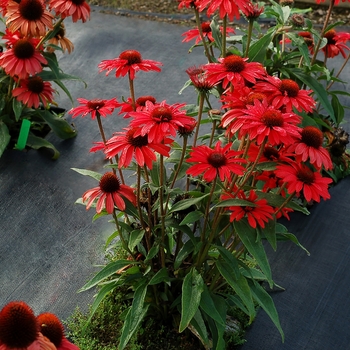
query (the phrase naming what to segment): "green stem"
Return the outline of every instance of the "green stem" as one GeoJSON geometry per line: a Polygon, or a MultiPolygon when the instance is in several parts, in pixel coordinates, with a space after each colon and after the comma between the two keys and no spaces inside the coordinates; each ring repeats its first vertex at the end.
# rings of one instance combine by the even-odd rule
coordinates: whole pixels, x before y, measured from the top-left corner
{"type": "Polygon", "coordinates": [[[211,56],[209,52],[208,46],[206,42],[203,34],[202,27],[200,19],[199,12],[197,8],[195,8],[195,14],[196,22],[199,32],[204,48],[206,56],[208,60],[208,62],[212,62],[211,56]]]}
{"type": "Polygon", "coordinates": [[[210,233],[208,240],[206,237],[206,233],[207,231],[206,227],[209,221],[210,209],[210,207],[212,200],[213,195],[215,191],[217,179],[217,175],[211,185],[211,188],[208,199],[206,208],[205,213],[203,228],[201,233],[201,237],[202,247],[198,255],[197,266],[199,269],[202,264],[210,248],[211,243],[215,236],[215,230],[211,230],[210,233]]]}
{"type": "Polygon", "coordinates": [[[119,225],[117,216],[114,208],[112,215],[116,225],[117,229],[118,233],[119,231],[119,236],[121,240],[123,247],[133,258],[135,260],[134,254],[132,252],[129,248],[128,245],[125,240],[122,234],[122,232],[119,225]]]}
{"type": "Polygon", "coordinates": [[[222,53],[221,57],[225,58],[226,56],[226,38],[227,22],[227,14],[226,14],[223,19],[223,26],[222,43],[222,53]]]}
{"type": "Polygon", "coordinates": [[[206,93],[202,92],[200,94],[199,108],[198,113],[198,117],[195,134],[194,136],[193,145],[192,147],[195,147],[197,142],[199,132],[201,121],[203,110],[205,94],[206,93]]]}
{"type": "Polygon", "coordinates": [[[333,8],[334,4],[334,0],[331,0],[329,6],[326,16],[326,18],[321,32],[320,37],[314,50],[314,54],[311,61],[311,65],[313,65],[315,63],[317,55],[319,51],[321,44],[323,38],[327,27],[329,22],[330,18],[333,8]]]}
{"type": "Polygon", "coordinates": [[[249,19],[248,28],[247,40],[246,47],[245,57],[248,57],[250,45],[251,42],[253,29],[254,19],[249,19]]]}
{"type": "Polygon", "coordinates": [[[136,103],[134,87],[133,79],[131,79],[130,73],[130,71],[128,75],[129,81],[129,86],[130,94],[132,101],[132,105],[134,112],[136,109],[136,103]]]}
{"type": "Polygon", "coordinates": [[[165,254],[164,250],[165,242],[165,218],[164,197],[163,198],[164,191],[164,158],[161,154],[160,157],[160,178],[159,199],[160,210],[161,222],[161,243],[160,247],[161,265],[163,269],[165,266],[165,254]]]}

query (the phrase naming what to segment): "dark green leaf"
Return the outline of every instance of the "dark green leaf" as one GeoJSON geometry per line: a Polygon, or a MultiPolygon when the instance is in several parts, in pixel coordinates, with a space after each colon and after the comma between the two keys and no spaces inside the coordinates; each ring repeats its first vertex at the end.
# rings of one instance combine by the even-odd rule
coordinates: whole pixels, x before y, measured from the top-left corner
{"type": "Polygon", "coordinates": [[[244,218],[239,221],[235,221],[234,224],[235,229],[241,240],[244,245],[248,251],[256,260],[263,273],[264,273],[271,287],[273,286],[271,270],[266,254],[264,247],[260,239],[258,239],[257,232],[254,228],[249,225],[246,218],[244,218]]]}
{"type": "Polygon", "coordinates": [[[12,103],[12,108],[15,115],[15,120],[18,122],[21,116],[23,109],[24,106],[23,106],[22,102],[19,101],[15,98],[13,98],[12,103]]]}
{"type": "Polygon", "coordinates": [[[193,223],[192,224],[199,220],[204,214],[201,212],[197,211],[193,211],[186,215],[186,217],[181,221],[180,225],[185,225],[189,224],[193,223]]]}
{"type": "Polygon", "coordinates": [[[167,268],[163,268],[157,272],[152,278],[149,283],[149,285],[153,285],[158,284],[164,282],[168,282],[170,279],[168,274],[168,270],[167,268]]]}
{"type": "Polygon", "coordinates": [[[89,176],[97,180],[98,181],[100,181],[102,174],[89,170],[85,169],[71,168],[73,170],[79,173],[80,174],[87,176],[89,176]]]}
{"type": "Polygon", "coordinates": [[[268,47],[271,43],[273,37],[275,33],[274,30],[270,30],[261,38],[255,42],[250,46],[248,55],[250,63],[251,62],[258,62],[263,63],[266,58],[266,52],[268,47]]]}
{"type": "Polygon", "coordinates": [[[39,111],[41,116],[50,127],[56,135],[62,139],[67,139],[75,137],[77,134],[76,132],[67,121],[53,114],[48,110],[39,111]]]}
{"type": "Polygon", "coordinates": [[[258,303],[264,310],[268,315],[275,325],[279,331],[281,335],[282,339],[282,343],[284,340],[284,334],[280,324],[279,317],[273,301],[271,297],[265,290],[261,285],[253,280],[249,281],[250,288],[254,298],[258,303]]]}
{"type": "Polygon", "coordinates": [[[204,282],[201,276],[197,270],[193,267],[187,275],[185,276],[182,287],[181,312],[181,319],[179,327],[179,333],[183,332],[188,326],[198,309],[200,303],[201,297],[204,287],[204,282]]]}
{"type": "Polygon", "coordinates": [[[195,198],[184,199],[174,204],[168,212],[169,214],[177,211],[181,211],[186,209],[200,202],[205,198],[208,197],[209,194],[205,194],[205,195],[195,198]]]}
{"type": "Polygon", "coordinates": [[[11,138],[9,134],[8,128],[7,128],[6,124],[1,121],[0,122],[0,157],[1,157],[9,142],[11,138]]]}
{"type": "Polygon", "coordinates": [[[204,285],[204,287],[203,292],[201,296],[200,307],[208,316],[215,320],[215,322],[224,326],[225,326],[226,322],[226,320],[222,318],[219,312],[218,311],[209,291],[206,285],[204,285]]]}
{"type": "Polygon", "coordinates": [[[93,287],[102,282],[109,277],[114,274],[120,269],[130,264],[134,264],[135,262],[124,259],[123,260],[119,260],[115,261],[112,262],[107,265],[100,271],[89,281],[78,291],[80,292],[85,291],[93,287]]]}
{"type": "Polygon", "coordinates": [[[144,302],[147,290],[147,284],[144,282],[138,286],[138,287],[135,291],[132,305],[129,310],[126,316],[122,331],[118,348],[119,350],[123,350],[137,329],[146,314],[148,310],[149,305],[144,302]]]}
{"type": "Polygon", "coordinates": [[[28,146],[34,149],[47,148],[52,150],[53,152],[53,154],[52,159],[56,159],[58,158],[60,154],[56,148],[48,141],[42,138],[36,136],[30,133],[28,136],[27,142],[27,146],[28,146]]]}

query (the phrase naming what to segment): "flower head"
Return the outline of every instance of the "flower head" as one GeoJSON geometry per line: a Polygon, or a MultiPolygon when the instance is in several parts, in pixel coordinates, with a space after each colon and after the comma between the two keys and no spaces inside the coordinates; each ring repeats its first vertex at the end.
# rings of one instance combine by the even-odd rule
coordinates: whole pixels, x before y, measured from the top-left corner
{"type": "Polygon", "coordinates": [[[85,0],[50,0],[49,5],[51,9],[55,10],[56,14],[64,18],[72,16],[73,23],[81,19],[84,24],[90,17],[90,7],[85,0]]]}
{"type": "Polygon", "coordinates": [[[167,145],[173,141],[167,138],[163,139],[163,143],[148,142],[148,135],[141,136],[135,136],[137,129],[133,128],[129,128],[122,132],[118,132],[106,142],[105,153],[109,159],[119,155],[118,164],[118,168],[130,166],[129,165],[133,157],[139,166],[143,167],[145,165],[150,169],[152,169],[152,163],[157,159],[155,152],[167,157],[169,156],[170,147],[167,145]]]}
{"type": "Polygon", "coordinates": [[[209,18],[215,11],[219,10],[219,18],[223,18],[227,15],[231,22],[235,18],[239,19],[240,17],[239,10],[242,10],[250,4],[250,0],[200,0],[197,6],[200,11],[203,11],[208,5],[207,14],[209,18]]]}
{"type": "Polygon", "coordinates": [[[265,71],[263,67],[260,63],[256,62],[246,62],[249,58],[243,58],[237,55],[230,55],[226,57],[218,59],[219,63],[210,63],[204,66],[208,75],[208,81],[213,83],[217,83],[222,81],[223,87],[226,88],[230,82],[232,84],[244,85],[246,81],[255,84],[257,79],[261,79],[266,75],[265,71]]]}
{"type": "Polygon", "coordinates": [[[43,57],[40,51],[36,49],[37,40],[33,38],[21,38],[13,43],[12,47],[5,52],[0,56],[0,66],[4,69],[6,73],[13,77],[16,76],[21,79],[25,79],[30,75],[35,75],[43,70],[42,64],[47,64],[47,60],[43,57]]]}
{"type": "MultiPolygon", "coordinates": [[[[195,39],[195,45],[199,44],[202,40],[198,27],[194,29],[191,29],[183,33],[182,36],[184,36],[183,42],[187,42],[195,39]]],[[[215,41],[212,34],[212,31],[209,20],[201,23],[201,26],[203,37],[208,39],[211,43],[215,41]]],[[[226,36],[228,36],[230,32],[231,33],[235,33],[233,28],[226,28],[226,36]]],[[[220,28],[221,33],[223,33],[223,28],[221,25],[220,28]]]]}
{"type": "Polygon", "coordinates": [[[63,52],[67,51],[69,54],[74,50],[74,46],[72,42],[65,36],[66,33],[64,24],[62,22],[58,31],[55,36],[47,41],[48,47],[47,45],[47,51],[50,52],[54,52],[55,50],[52,46],[48,46],[50,45],[60,46],[61,47],[63,52]]]}
{"type": "Polygon", "coordinates": [[[131,203],[136,204],[136,198],[134,193],[134,189],[126,185],[120,183],[120,181],[116,175],[112,172],[106,172],[101,178],[99,182],[99,186],[91,189],[85,192],[82,197],[84,203],[87,201],[86,206],[87,211],[97,198],[96,208],[96,212],[99,213],[105,208],[109,214],[113,213],[115,206],[120,210],[124,211],[126,207],[125,203],[124,198],[128,199],[131,203]]]}
{"type": "Polygon", "coordinates": [[[333,58],[339,55],[339,52],[346,59],[346,55],[345,50],[349,50],[349,48],[346,44],[346,42],[350,40],[350,33],[342,32],[336,32],[335,29],[331,29],[324,34],[324,36],[327,40],[327,44],[322,48],[322,50],[327,58],[333,58]]]}
{"type": "Polygon", "coordinates": [[[155,71],[160,72],[161,70],[158,66],[162,65],[162,63],[157,61],[149,60],[142,59],[141,55],[138,51],[134,50],[126,50],[121,53],[118,58],[115,58],[111,60],[104,60],[97,66],[100,68],[100,72],[107,70],[106,76],[114,69],[116,70],[116,77],[123,77],[129,73],[131,80],[135,79],[135,75],[139,70],[148,71],[155,71]]]}
{"type": "MultiPolygon", "coordinates": [[[[239,191],[237,195],[238,198],[252,203],[251,207],[248,202],[246,205],[238,206],[229,206],[227,209],[231,211],[230,217],[230,221],[239,221],[245,217],[248,219],[248,222],[251,227],[256,228],[258,224],[260,227],[264,228],[266,223],[273,218],[274,208],[269,205],[266,199],[259,199],[255,191],[250,189],[248,197],[243,191],[239,191]]],[[[235,198],[232,193],[226,193],[220,198],[224,200],[235,198]]]]}
{"type": "Polygon", "coordinates": [[[130,116],[134,117],[129,126],[139,128],[134,136],[141,136],[148,135],[148,141],[159,143],[166,137],[171,136],[175,137],[179,127],[183,127],[187,125],[192,125],[196,123],[195,119],[186,115],[185,111],[181,110],[184,104],[176,104],[170,105],[163,101],[159,104],[154,104],[150,101],[146,101],[145,107],[142,111],[130,112],[130,116]]]}
{"type": "Polygon", "coordinates": [[[201,145],[193,148],[187,161],[190,163],[197,163],[189,168],[186,173],[193,176],[203,174],[203,179],[208,182],[212,181],[218,176],[222,182],[227,179],[230,179],[232,174],[243,175],[245,168],[240,164],[245,163],[244,159],[238,157],[242,152],[231,150],[231,143],[221,148],[221,143],[220,141],[215,144],[214,150],[205,145],[201,145]]]}
{"type": "Polygon", "coordinates": [[[289,146],[288,151],[294,152],[301,161],[306,162],[307,160],[318,169],[321,169],[322,165],[326,170],[332,169],[333,165],[329,154],[327,150],[322,147],[324,137],[322,131],[316,127],[312,126],[307,126],[302,129],[301,134],[300,140],[295,142],[289,146]]]}
{"type": "Polygon", "coordinates": [[[313,91],[302,90],[296,82],[290,79],[280,79],[276,77],[268,76],[264,82],[258,82],[255,87],[256,91],[262,92],[268,95],[268,99],[275,108],[280,108],[284,107],[288,113],[293,111],[293,107],[300,111],[312,112],[315,106],[316,102],[310,95],[313,91]]]}
{"type": "Polygon", "coordinates": [[[22,0],[18,2],[10,0],[7,7],[7,17],[6,24],[10,31],[14,32],[14,31],[18,30],[25,36],[44,36],[48,30],[53,29],[53,20],[54,16],[48,11],[46,9],[44,2],[41,0],[22,0]]]}
{"type": "Polygon", "coordinates": [[[41,77],[37,76],[29,77],[30,78],[20,80],[20,86],[12,91],[12,95],[19,101],[23,102],[27,107],[31,107],[38,108],[41,101],[41,103],[45,106],[53,101],[53,96],[54,90],[51,86],[51,82],[44,82],[41,77]]]}
{"type": "Polygon", "coordinates": [[[307,166],[305,164],[293,162],[285,165],[278,165],[275,172],[277,177],[281,178],[283,182],[285,182],[289,193],[291,194],[295,192],[298,196],[301,192],[309,203],[312,200],[319,202],[321,197],[324,199],[329,199],[330,195],[328,191],[328,186],[333,180],[327,177],[322,177],[320,173],[312,170],[307,166]]]}
{"type": "Polygon", "coordinates": [[[38,323],[33,311],[24,301],[12,301],[3,307],[3,308],[0,312],[0,350],[56,350],[56,347],[46,338],[40,333],[38,323]]]}
{"type": "Polygon", "coordinates": [[[43,313],[37,316],[37,319],[41,333],[46,337],[56,346],[57,350],[79,350],[78,347],[67,340],[64,334],[64,328],[61,322],[57,316],[51,313],[43,313]]]}
{"type": "Polygon", "coordinates": [[[241,10],[245,17],[249,20],[255,20],[260,17],[260,16],[264,11],[264,7],[259,5],[260,4],[254,4],[250,2],[248,2],[245,7],[241,8],[241,10]]]}
{"type": "Polygon", "coordinates": [[[119,107],[119,103],[117,102],[115,98],[109,100],[99,99],[88,100],[83,98],[78,98],[77,100],[81,105],[70,110],[69,113],[70,115],[71,113],[73,118],[80,116],[84,117],[90,113],[92,119],[95,119],[97,113],[101,116],[105,117],[108,115],[112,114],[115,108],[119,107]]]}
{"type": "Polygon", "coordinates": [[[196,67],[194,66],[187,69],[186,72],[195,88],[200,92],[206,93],[207,92],[211,90],[216,84],[216,83],[209,82],[207,78],[207,74],[205,69],[203,65],[202,66],[196,67]]]}
{"type": "MultiPolygon", "coordinates": [[[[331,0],[334,1],[334,5],[336,5],[337,6],[340,2],[340,0],[331,0]]],[[[325,0],[316,0],[316,3],[319,4],[322,2],[325,2],[325,0]]],[[[346,0],[342,0],[342,2],[346,2],[346,0]]],[[[350,2],[350,0],[347,1],[350,2]]]]}
{"type": "Polygon", "coordinates": [[[178,9],[181,9],[185,7],[188,8],[192,7],[195,8],[196,6],[196,2],[197,4],[198,0],[178,0],[179,4],[178,9]]]}
{"type": "Polygon", "coordinates": [[[247,109],[230,124],[230,132],[233,134],[238,131],[240,137],[243,135],[248,134],[250,140],[255,140],[258,145],[262,144],[265,139],[273,146],[281,144],[289,145],[294,142],[294,138],[298,137],[300,129],[297,125],[301,120],[300,116],[293,113],[284,113],[272,106],[268,104],[266,100],[260,102],[257,98],[252,105],[247,105],[247,109]]]}

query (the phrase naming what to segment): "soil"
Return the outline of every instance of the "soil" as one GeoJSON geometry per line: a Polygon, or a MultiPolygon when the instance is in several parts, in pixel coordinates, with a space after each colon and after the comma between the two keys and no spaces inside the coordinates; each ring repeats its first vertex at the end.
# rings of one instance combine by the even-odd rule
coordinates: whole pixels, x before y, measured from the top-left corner
{"type": "MultiPolygon", "coordinates": [[[[193,9],[184,8],[180,10],[178,8],[179,1],[175,0],[92,0],[88,3],[92,5],[104,7],[101,11],[114,14],[119,16],[136,17],[148,20],[167,22],[178,24],[194,26],[195,24],[195,19],[193,9]]],[[[316,5],[316,0],[314,5],[311,6],[314,9],[305,16],[310,19],[316,24],[322,26],[327,11],[327,7],[322,5],[316,5]]],[[[334,7],[330,22],[333,23],[340,21],[344,22],[344,26],[349,25],[350,23],[350,8],[344,8],[340,6],[334,7]]],[[[309,8],[311,4],[307,4],[302,2],[296,2],[295,8],[309,8]]]]}

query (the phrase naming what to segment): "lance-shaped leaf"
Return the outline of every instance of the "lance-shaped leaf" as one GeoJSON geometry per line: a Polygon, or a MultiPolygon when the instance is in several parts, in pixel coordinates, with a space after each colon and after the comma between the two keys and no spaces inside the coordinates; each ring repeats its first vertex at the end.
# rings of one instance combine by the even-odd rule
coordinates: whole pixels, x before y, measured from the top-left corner
{"type": "Polygon", "coordinates": [[[186,329],[197,311],[200,303],[201,297],[204,287],[204,282],[202,278],[198,271],[193,267],[187,275],[185,276],[182,287],[181,312],[181,319],[179,327],[179,331],[180,333],[186,329]]]}

